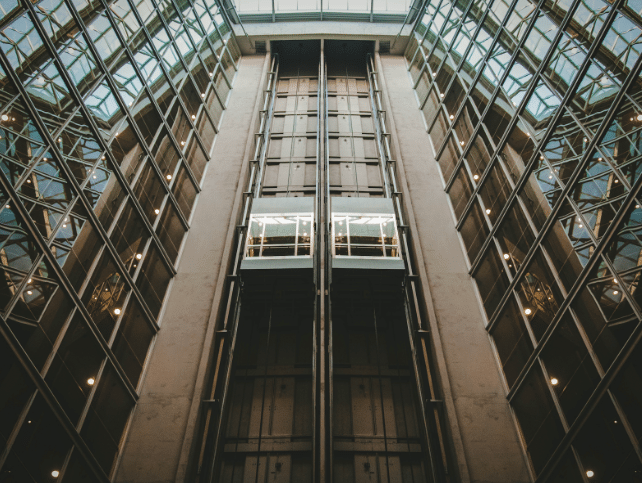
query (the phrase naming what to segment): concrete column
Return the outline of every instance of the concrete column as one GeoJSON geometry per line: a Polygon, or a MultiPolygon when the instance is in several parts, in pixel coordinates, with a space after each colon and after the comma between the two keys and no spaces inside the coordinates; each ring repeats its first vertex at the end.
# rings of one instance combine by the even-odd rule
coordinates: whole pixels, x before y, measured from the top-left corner
{"type": "Polygon", "coordinates": [[[406,68],[405,58],[398,56],[381,56],[378,68],[389,115],[390,127],[396,147],[399,174],[413,233],[413,245],[431,318],[430,322],[439,373],[461,481],[483,483],[531,482],[524,455],[506,398],[506,392],[485,326],[481,310],[465,260],[449,204],[406,68]]]}
{"type": "Polygon", "coordinates": [[[262,95],[263,80],[268,67],[267,56],[243,56],[240,67],[204,179],[202,191],[199,195],[178,268],[161,321],[161,329],[156,340],[116,475],[115,481],[123,483],[164,483],[185,481],[185,474],[193,438],[213,336],[217,309],[223,290],[225,275],[232,249],[231,240],[234,233],[249,158],[252,154],[252,139],[262,95]]]}

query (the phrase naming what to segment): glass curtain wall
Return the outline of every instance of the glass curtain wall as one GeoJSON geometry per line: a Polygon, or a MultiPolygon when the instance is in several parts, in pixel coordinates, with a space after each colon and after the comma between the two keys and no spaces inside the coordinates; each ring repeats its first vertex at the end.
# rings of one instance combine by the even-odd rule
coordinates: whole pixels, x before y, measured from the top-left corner
{"type": "Polygon", "coordinates": [[[638,1],[569,0],[553,1],[505,0],[460,2],[432,0],[415,26],[406,54],[410,76],[423,114],[463,246],[485,311],[487,324],[504,376],[509,400],[536,481],[569,482],[593,481],[606,482],[641,481],[642,346],[638,344],[641,332],[642,301],[637,290],[642,272],[642,210],[639,202],[642,166],[642,79],[640,75],[642,44],[642,9],[638,1]]]}
{"type": "Polygon", "coordinates": [[[0,259],[2,273],[0,303],[0,482],[109,481],[137,395],[137,390],[161,312],[227,100],[240,54],[233,35],[217,6],[202,0],[126,1],[45,0],[38,2],[7,0],[0,5],[0,259]]]}

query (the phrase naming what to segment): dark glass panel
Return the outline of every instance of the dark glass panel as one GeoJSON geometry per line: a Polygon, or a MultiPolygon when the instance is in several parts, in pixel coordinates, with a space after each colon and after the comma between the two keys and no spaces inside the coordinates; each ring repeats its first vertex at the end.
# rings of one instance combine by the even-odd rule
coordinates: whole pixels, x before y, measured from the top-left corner
{"type": "Polygon", "coordinates": [[[474,276],[487,316],[490,319],[495,311],[509,284],[509,281],[502,263],[494,247],[491,246],[481,261],[479,268],[474,276]]]}
{"type": "Polygon", "coordinates": [[[502,366],[508,387],[510,388],[525,365],[533,350],[533,345],[522,316],[519,312],[517,305],[511,297],[507,303],[494,326],[491,334],[495,343],[502,366]]]}
{"type": "Polygon", "coordinates": [[[577,435],[573,443],[584,471],[588,475],[589,470],[597,481],[629,481],[634,482],[635,471],[642,469],[642,466],[635,453],[633,447],[620,418],[608,396],[604,396],[601,402],[594,410],[591,416],[577,435]]]}
{"type": "Polygon", "coordinates": [[[170,280],[172,276],[162,259],[157,248],[152,243],[148,251],[140,272],[137,278],[136,283],[143,297],[154,317],[157,317],[160,311],[165,294],[170,280]]]}
{"type": "Polygon", "coordinates": [[[170,203],[167,203],[160,222],[156,231],[162,244],[166,251],[171,261],[175,264],[178,254],[183,239],[186,233],[186,230],[183,225],[174,206],[170,203]]]}
{"type": "Polygon", "coordinates": [[[151,342],[155,333],[141,309],[137,301],[132,298],[129,303],[124,314],[113,345],[113,351],[132,385],[136,387],[138,384],[151,342]]]}
{"type": "Polygon", "coordinates": [[[563,298],[555,280],[552,275],[542,251],[538,251],[530,263],[520,281],[516,286],[516,289],[528,320],[536,338],[539,341],[555,316],[563,298]]]}
{"type": "Polygon", "coordinates": [[[531,369],[511,402],[521,430],[527,449],[530,462],[536,474],[541,470],[563,437],[564,431],[556,409],[547,383],[537,363],[531,369]]]}
{"type": "Polygon", "coordinates": [[[550,379],[554,378],[558,381],[553,388],[568,423],[571,424],[575,419],[600,380],[600,377],[571,315],[567,313],[560,321],[548,340],[540,356],[550,379]]]}
{"type": "Polygon", "coordinates": [[[117,455],[123,431],[135,403],[128,394],[113,368],[108,364],[97,382],[98,386],[86,419],[81,430],[81,435],[105,472],[109,474],[117,455]]]}
{"type": "Polygon", "coordinates": [[[7,462],[3,467],[4,472],[8,470],[18,479],[12,481],[39,482],[52,481],[52,472],[61,470],[67,454],[72,446],[70,439],[42,397],[38,396],[34,401],[25,419],[9,455],[7,462]]]}
{"type": "Polygon", "coordinates": [[[71,420],[76,424],[96,380],[99,369],[105,357],[104,352],[81,316],[77,314],[72,320],[47,372],[45,379],[57,399],[71,420]]]}
{"type": "Polygon", "coordinates": [[[105,249],[94,271],[82,297],[89,313],[105,340],[109,339],[130,289],[123,275],[107,250],[105,249]]]}
{"type": "Polygon", "coordinates": [[[35,387],[4,339],[0,338],[0,448],[4,448],[6,442],[26,404],[35,391],[35,387]]]}

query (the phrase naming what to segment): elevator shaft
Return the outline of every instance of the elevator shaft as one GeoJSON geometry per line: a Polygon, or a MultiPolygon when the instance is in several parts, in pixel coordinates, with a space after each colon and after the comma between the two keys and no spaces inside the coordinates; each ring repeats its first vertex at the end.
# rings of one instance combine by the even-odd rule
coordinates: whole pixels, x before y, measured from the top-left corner
{"type": "Polygon", "coordinates": [[[390,171],[390,149],[373,72],[372,44],[331,41],[275,44],[246,195],[229,293],[212,363],[210,399],[204,402],[201,442],[194,482],[450,482],[438,414],[429,415],[424,401],[435,398],[428,364],[420,371],[413,332],[418,311],[410,306],[408,275],[412,273],[405,235],[397,227],[403,223],[400,200],[392,198],[396,181],[390,171]]]}

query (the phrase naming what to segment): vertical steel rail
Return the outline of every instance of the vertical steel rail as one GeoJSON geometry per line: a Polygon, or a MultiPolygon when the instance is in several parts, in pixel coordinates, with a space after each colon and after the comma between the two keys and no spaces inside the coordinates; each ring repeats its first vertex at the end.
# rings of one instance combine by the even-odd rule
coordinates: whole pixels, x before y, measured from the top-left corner
{"type": "Polygon", "coordinates": [[[327,188],[328,174],[326,167],[326,160],[328,148],[327,139],[327,106],[326,97],[327,93],[325,55],[325,42],[321,40],[319,73],[319,110],[318,114],[319,124],[319,163],[318,167],[319,183],[317,190],[319,215],[319,225],[317,230],[319,239],[318,249],[320,258],[319,271],[319,288],[318,292],[320,324],[319,331],[319,367],[320,371],[319,386],[319,399],[320,403],[319,414],[319,475],[318,479],[319,483],[332,482],[331,464],[332,453],[328,451],[328,446],[332,440],[327,428],[331,428],[331,387],[330,383],[331,375],[328,371],[328,362],[330,355],[328,348],[328,318],[329,314],[328,305],[328,267],[329,261],[327,257],[328,249],[327,227],[329,223],[327,212],[327,207],[329,200],[327,188]]]}
{"type": "Polygon", "coordinates": [[[380,128],[377,132],[382,149],[380,155],[384,170],[389,180],[396,220],[399,231],[400,250],[405,266],[406,274],[404,282],[404,290],[406,299],[407,323],[408,332],[412,355],[413,369],[418,390],[424,433],[426,437],[426,452],[431,465],[431,474],[434,481],[449,481],[446,448],[444,443],[440,420],[441,416],[441,409],[436,398],[437,394],[430,371],[430,366],[424,339],[422,337],[422,350],[427,381],[429,386],[426,391],[421,374],[416,339],[417,334],[428,332],[422,327],[422,321],[416,276],[413,271],[413,266],[411,257],[408,227],[405,222],[402,201],[395,174],[395,164],[390,145],[390,135],[386,127],[386,112],[383,108],[380,91],[378,84],[374,57],[370,54],[367,64],[370,94],[374,101],[376,120],[380,128]],[[426,416],[431,413],[434,420],[434,428],[439,440],[439,451],[442,458],[437,457],[437,451],[433,443],[430,430],[432,421],[426,416]],[[427,404],[434,404],[433,411],[428,411],[427,404]]]}
{"type": "Polygon", "coordinates": [[[312,364],[313,378],[312,385],[313,391],[312,396],[313,418],[312,451],[312,462],[313,474],[321,474],[321,468],[323,463],[322,450],[324,420],[322,416],[323,400],[317,405],[318,395],[322,393],[319,388],[320,381],[319,376],[325,372],[317,366],[321,359],[319,347],[320,337],[319,332],[322,325],[324,316],[321,292],[323,286],[322,265],[323,258],[319,254],[322,244],[320,232],[317,228],[323,225],[320,218],[322,198],[321,187],[322,180],[320,171],[321,161],[321,126],[322,64],[320,60],[318,68],[317,93],[317,127],[315,181],[315,197],[313,227],[314,233],[313,262],[313,276],[315,293],[313,331],[313,355],[312,364]],[[317,433],[319,437],[319,444],[317,444],[317,433]]]}
{"type": "Polygon", "coordinates": [[[228,276],[230,283],[223,321],[223,328],[217,332],[219,339],[217,355],[209,398],[203,401],[207,406],[196,477],[196,482],[200,481],[206,459],[208,436],[213,430],[214,434],[212,452],[208,460],[203,482],[213,483],[216,459],[222,434],[221,418],[218,419],[219,423],[215,428],[211,427],[217,420],[213,417],[216,406],[220,417],[225,412],[232,367],[233,357],[241,305],[241,297],[239,273],[240,264],[243,258],[249,219],[253,197],[260,193],[260,185],[269,137],[269,130],[273,112],[279,66],[278,55],[275,55],[272,60],[265,91],[263,107],[260,112],[260,122],[256,137],[256,145],[245,196],[241,223],[238,227],[236,252],[231,274],[228,276]],[[225,371],[220,401],[216,396],[223,367],[225,371]]]}

